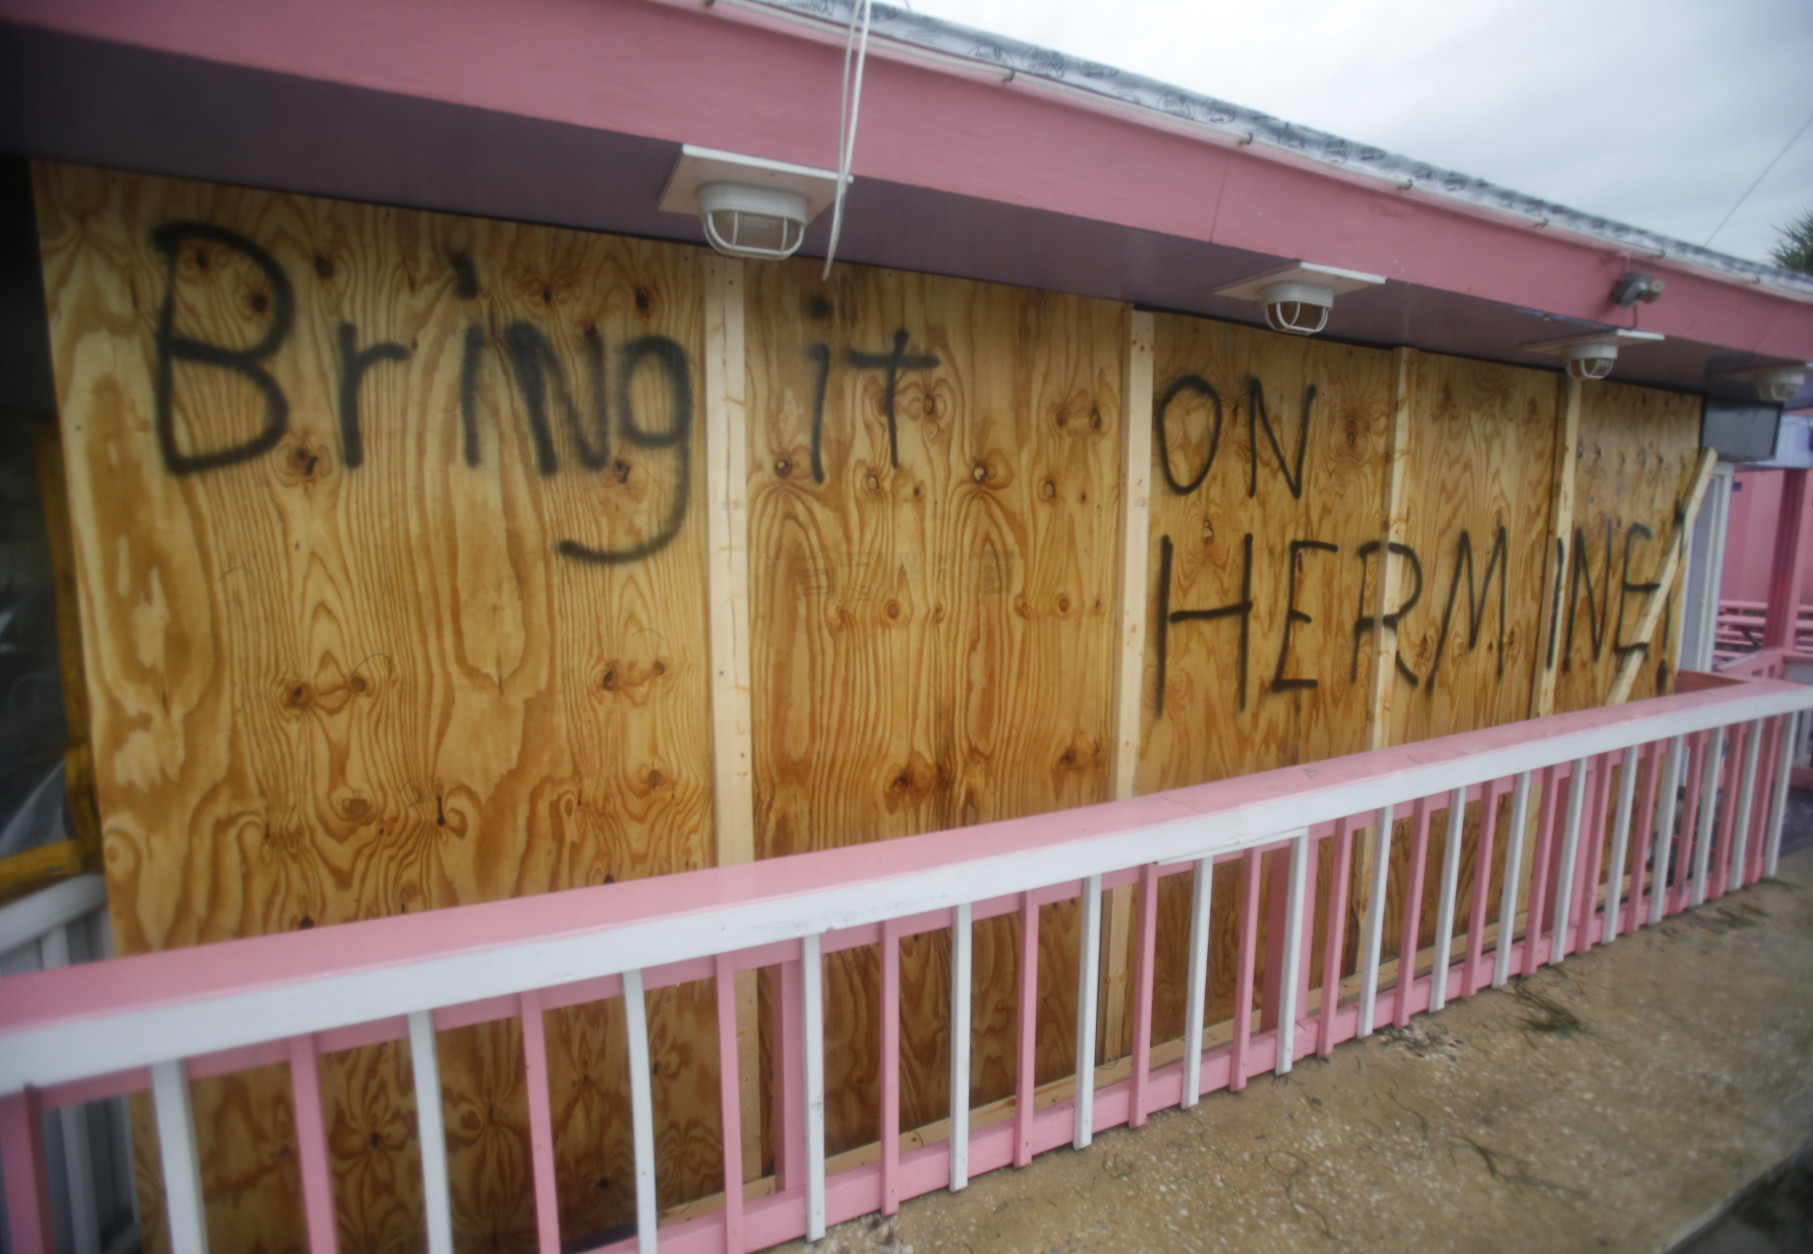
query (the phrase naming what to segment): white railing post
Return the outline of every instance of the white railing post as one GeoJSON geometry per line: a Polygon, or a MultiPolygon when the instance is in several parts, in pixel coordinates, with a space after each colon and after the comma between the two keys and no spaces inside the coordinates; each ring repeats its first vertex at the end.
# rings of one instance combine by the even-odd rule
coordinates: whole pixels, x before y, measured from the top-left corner
{"type": "Polygon", "coordinates": [[[1573,763],[1566,805],[1562,845],[1559,857],[1554,913],[1554,927],[1548,962],[1552,965],[1559,962],[1567,951],[1572,902],[1589,759],[1581,758],[1573,763]]]}
{"type": "MultiPolygon", "coordinates": [[[[1279,1010],[1275,1033],[1275,1074],[1282,1075],[1290,1071],[1294,1061],[1295,1033],[1298,1009],[1297,1003],[1303,942],[1303,923],[1308,867],[1311,856],[1309,830],[1301,829],[1292,835],[1285,926],[1284,962],[1279,985],[1279,1010]]],[[[1185,1059],[1192,1070],[1200,1070],[1200,1055],[1193,1059],[1185,1059]]]]}
{"type": "MultiPolygon", "coordinates": [[[[1463,839],[1467,789],[1458,787],[1450,792],[1432,970],[1429,1010],[1433,1012],[1444,1008],[1450,969],[1461,847],[1463,839]]],[[[1491,802],[1489,781],[1482,789],[1482,817],[1485,806],[1491,802]]]]}
{"type": "MultiPolygon", "coordinates": [[[[972,905],[965,901],[954,906],[952,940],[952,983],[950,1072],[950,1187],[953,1192],[964,1189],[968,1182],[972,975],[973,953],[972,905]]],[[[1099,935],[1099,894],[1098,890],[1096,924],[1099,935]]]]}
{"type": "Polygon", "coordinates": [[[1210,941],[1213,857],[1205,857],[1195,861],[1186,1007],[1182,1109],[1193,1107],[1199,1101],[1202,1063],[1203,1019],[1205,1011],[1207,964],[1210,941]]]}
{"type": "Polygon", "coordinates": [[[1720,727],[1713,730],[1707,749],[1703,770],[1695,837],[1691,905],[1698,906],[1705,902],[1710,859],[1719,804],[1718,783],[1724,750],[1726,728],[1720,727]]]}
{"type": "Polygon", "coordinates": [[[408,1031],[417,1108],[418,1136],[423,1177],[428,1254],[453,1254],[450,1188],[436,1038],[430,1011],[417,1011],[408,1015],[408,1031]]]}
{"type": "Polygon", "coordinates": [[[1793,755],[1801,714],[1784,716],[1774,790],[1765,838],[1764,873],[1765,877],[1773,877],[1778,870],[1780,843],[1793,764],[1793,755]]]}
{"type": "MultiPolygon", "coordinates": [[[[1532,773],[1526,770],[1519,773],[1514,786],[1510,820],[1510,834],[1507,850],[1496,937],[1492,986],[1499,989],[1507,982],[1510,972],[1509,964],[1514,937],[1522,859],[1526,836],[1532,773]]],[[[1526,944],[1534,944],[1536,927],[1526,926],[1526,944]]]]}
{"type": "Polygon", "coordinates": [[[1356,1036],[1363,1038],[1371,1034],[1374,1026],[1385,911],[1385,898],[1389,880],[1389,865],[1394,805],[1388,803],[1378,809],[1375,818],[1375,832],[1373,842],[1373,863],[1363,940],[1360,995],[1356,1036]]]}
{"type": "Polygon", "coordinates": [[[1670,739],[1666,768],[1662,784],[1662,794],[1652,841],[1654,868],[1651,878],[1651,890],[1648,921],[1652,925],[1659,924],[1664,916],[1672,852],[1676,839],[1675,826],[1679,800],[1678,795],[1687,755],[1685,735],[1677,735],[1670,739]]]}
{"type": "Polygon", "coordinates": [[[167,1221],[172,1249],[187,1254],[207,1254],[208,1244],[204,1202],[190,1091],[183,1059],[156,1063],[151,1069],[154,1110],[164,1182],[167,1221]]]}
{"type": "Polygon", "coordinates": [[[1736,816],[1726,880],[1727,889],[1735,889],[1743,886],[1748,850],[1749,832],[1753,810],[1761,744],[1765,723],[1759,719],[1749,724],[1742,763],[1736,816]]]}
{"type": "MultiPolygon", "coordinates": [[[[1639,746],[1633,745],[1626,749],[1620,768],[1620,782],[1616,805],[1616,811],[1604,921],[1601,932],[1601,941],[1608,942],[1616,938],[1621,911],[1625,861],[1627,854],[1638,769],[1639,746]]],[[[1641,881],[1642,868],[1636,868],[1632,875],[1633,887],[1641,881]]]]}
{"type": "MultiPolygon", "coordinates": [[[[1073,1145],[1077,1149],[1086,1148],[1092,1141],[1095,1057],[1101,926],[1101,876],[1092,874],[1084,882],[1082,900],[1083,922],[1079,969],[1073,1145]]],[[[964,1104],[967,1117],[967,1053],[965,1049],[964,1104]]],[[[956,1090],[955,1058],[957,1054],[953,1040],[953,1094],[956,1090]]],[[[953,1155],[953,1182],[955,1178],[955,1159],[953,1155]]],[[[953,1118],[953,1136],[957,1124],[953,1118]]]]}
{"type": "Polygon", "coordinates": [[[823,1050],[823,977],[820,934],[810,933],[801,938],[803,987],[803,1042],[805,1079],[807,1179],[807,1240],[816,1241],[823,1237],[826,1229],[825,1173],[826,1168],[824,1055],[823,1050]]]}
{"type": "Polygon", "coordinates": [[[658,1214],[652,1098],[651,1059],[648,1040],[646,997],[642,971],[635,969],[622,972],[623,993],[628,1050],[636,1204],[637,1241],[639,1254],[655,1254],[657,1246],[658,1214]]]}

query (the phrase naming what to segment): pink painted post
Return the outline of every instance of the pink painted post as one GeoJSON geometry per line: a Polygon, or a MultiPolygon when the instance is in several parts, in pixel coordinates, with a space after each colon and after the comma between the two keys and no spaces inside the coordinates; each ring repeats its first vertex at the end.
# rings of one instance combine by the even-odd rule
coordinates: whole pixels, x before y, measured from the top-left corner
{"type": "MultiPolygon", "coordinates": [[[[1497,781],[1487,781],[1482,788],[1480,832],[1476,849],[1473,889],[1468,918],[1468,937],[1462,983],[1463,995],[1471,996],[1477,993],[1483,981],[1489,982],[1490,970],[1482,966],[1484,931],[1487,925],[1488,897],[1491,878],[1500,795],[1497,781]]],[[[1511,941],[1508,929],[1501,926],[1500,945],[1509,945],[1511,941]]]]}
{"type": "Polygon", "coordinates": [[[1544,919],[1549,895],[1550,861],[1554,832],[1560,771],[1556,766],[1545,768],[1542,777],[1542,796],[1536,842],[1531,861],[1531,874],[1523,956],[1523,975],[1534,975],[1539,966],[1540,948],[1539,940],[1545,934],[1544,919]]]}
{"type": "Polygon", "coordinates": [[[1747,739],[1751,732],[1748,724],[1739,723],[1727,729],[1727,749],[1723,765],[1719,799],[1722,804],[1722,812],[1718,818],[1707,892],[1709,898],[1723,895],[1730,889],[1729,878],[1731,849],[1734,841],[1744,753],[1747,739]]]}
{"type": "Polygon", "coordinates": [[[1395,1001],[1394,1023],[1401,1028],[1407,1025],[1415,985],[1422,899],[1424,890],[1429,839],[1430,813],[1429,799],[1425,797],[1415,801],[1412,820],[1412,838],[1398,960],[1397,994],[1395,1001]]]}
{"type": "Polygon", "coordinates": [[[23,1092],[0,1097],[0,1167],[3,1171],[11,1251],[15,1254],[56,1254],[48,1193],[48,1175],[42,1137],[42,1116],[39,1094],[29,1088],[23,1092]]]}
{"type": "Polygon", "coordinates": [[[1244,856],[1233,1031],[1231,1044],[1228,1087],[1230,1091],[1243,1091],[1247,1077],[1247,1064],[1252,1026],[1252,1009],[1258,941],[1259,896],[1261,887],[1261,852],[1250,848],[1244,856]]]}
{"type": "Polygon", "coordinates": [[[785,1193],[806,1188],[805,1053],[800,1031],[804,1012],[803,970],[800,959],[794,958],[779,967],[780,996],[774,999],[773,1039],[774,1095],[772,1100],[776,1154],[775,1167],[779,1189],[785,1193]]]}
{"type": "MultiPolygon", "coordinates": [[[[1641,752],[1647,755],[1647,768],[1639,785],[1640,802],[1634,853],[1630,865],[1631,889],[1627,916],[1620,926],[1620,932],[1635,931],[1648,918],[1645,906],[1645,880],[1662,769],[1667,747],[1666,742],[1658,741],[1645,746],[1641,752]]],[[[1661,891],[1663,886],[1659,882],[1652,887],[1656,891],[1661,891]]]]}
{"type": "Polygon", "coordinates": [[[298,1157],[310,1254],[338,1254],[337,1225],[330,1161],[324,1124],[315,1039],[307,1035],[289,1038],[288,1046],[298,1157]]]}
{"type": "Polygon", "coordinates": [[[528,1105],[531,1156],[540,1254],[560,1254],[561,1244],[548,1067],[541,992],[532,990],[520,995],[520,1014],[528,1105]]]}
{"type": "Polygon", "coordinates": [[[1691,735],[1692,748],[1689,758],[1689,777],[1679,828],[1675,835],[1676,849],[1672,862],[1675,886],[1667,900],[1665,914],[1677,913],[1687,906],[1691,893],[1693,844],[1703,783],[1704,761],[1713,732],[1707,731],[1691,735]]]}
{"type": "Polygon", "coordinates": [[[1159,874],[1156,864],[1147,864],[1140,868],[1138,934],[1136,952],[1134,1001],[1133,1048],[1129,1126],[1142,1127],[1149,1113],[1150,1093],[1150,1070],[1155,972],[1159,874]]]}
{"type": "Polygon", "coordinates": [[[1794,649],[1795,629],[1803,592],[1803,562],[1809,513],[1813,503],[1813,494],[1808,491],[1808,470],[1801,469],[1784,471],[1776,530],[1762,645],[1763,649],[1794,649]]]}
{"type": "MultiPolygon", "coordinates": [[[[1604,868],[1606,832],[1606,815],[1615,755],[1605,754],[1593,759],[1590,768],[1593,773],[1589,795],[1589,810],[1583,821],[1582,840],[1585,847],[1575,893],[1575,905],[1570,952],[1583,952],[1592,947],[1593,939],[1599,932],[1597,926],[1597,891],[1604,868]]],[[[1608,900],[1608,909],[1616,903],[1608,900]]]]}
{"type": "Polygon", "coordinates": [[[1332,1053],[1339,996],[1351,873],[1352,850],[1354,839],[1351,817],[1342,817],[1337,825],[1333,874],[1326,925],[1323,970],[1323,993],[1317,1053],[1326,1058],[1332,1053]]]}
{"type": "Polygon", "coordinates": [[[744,1201],[738,1027],[735,980],[736,974],[730,955],[718,955],[714,964],[720,1083],[720,1101],[724,1182],[724,1247],[727,1254],[745,1254],[743,1223],[744,1201]]]}

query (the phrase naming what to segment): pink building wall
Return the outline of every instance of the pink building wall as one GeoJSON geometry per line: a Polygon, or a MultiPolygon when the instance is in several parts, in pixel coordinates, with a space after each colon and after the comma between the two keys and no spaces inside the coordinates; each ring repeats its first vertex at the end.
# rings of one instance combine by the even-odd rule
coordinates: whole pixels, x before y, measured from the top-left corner
{"type": "MultiPolygon", "coordinates": [[[[1720,593],[1721,601],[1745,601],[1763,604],[1768,597],[1777,521],[1785,472],[1774,468],[1737,471],[1731,502],[1725,560],[1720,593]]],[[[1803,536],[1803,606],[1813,600],[1813,548],[1803,536]]]]}

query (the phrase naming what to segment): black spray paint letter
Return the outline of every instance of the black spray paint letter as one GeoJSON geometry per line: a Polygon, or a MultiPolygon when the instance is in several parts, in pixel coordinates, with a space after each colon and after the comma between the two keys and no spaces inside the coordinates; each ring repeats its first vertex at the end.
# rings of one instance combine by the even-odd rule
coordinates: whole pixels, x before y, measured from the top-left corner
{"type": "Polygon", "coordinates": [[[1295,600],[1298,573],[1302,553],[1317,551],[1339,553],[1338,546],[1327,542],[1312,540],[1293,540],[1289,542],[1287,610],[1277,664],[1271,686],[1273,692],[1318,688],[1319,680],[1308,677],[1286,677],[1285,673],[1294,626],[1299,623],[1308,624],[1313,621],[1311,616],[1297,608],[1295,600]]]}
{"type": "Polygon", "coordinates": [[[186,475],[248,461],[272,449],[287,430],[289,408],[281,388],[260,363],[276,352],[292,328],[295,298],[288,278],[274,259],[258,245],[234,232],[207,223],[177,222],[164,225],[152,233],[153,244],[168,257],[167,285],[156,334],[156,369],[154,385],[154,426],[166,468],[172,475],[186,475]],[[174,333],[177,273],[182,244],[192,240],[206,241],[242,254],[264,273],[271,289],[271,321],[262,339],[245,349],[232,349],[174,333]],[[265,399],[266,424],[258,434],[243,443],[209,451],[186,453],[177,448],[174,426],[173,395],[174,364],[188,362],[231,371],[249,380],[265,399]]]}
{"type": "Polygon", "coordinates": [[[1157,652],[1157,683],[1155,717],[1163,717],[1167,675],[1168,639],[1171,626],[1184,622],[1213,620],[1229,616],[1239,616],[1240,626],[1237,660],[1238,680],[1237,709],[1246,709],[1252,611],[1253,534],[1248,532],[1243,539],[1243,562],[1240,601],[1212,609],[1171,611],[1170,606],[1173,545],[1169,535],[1161,535],[1158,610],[1159,637],[1157,652]]]}
{"type": "MultiPolygon", "coordinates": [[[[1350,682],[1357,681],[1358,656],[1366,634],[1380,623],[1379,619],[1367,613],[1367,581],[1368,559],[1379,552],[1382,548],[1380,541],[1369,541],[1355,552],[1362,565],[1359,609],[1354,628],[1350,682]]],[[[1393,542],[1389,544],[1388,554],[1407,558],[1416,585],[1396,611],[1383,615],[1382,626],[1395,633],[1400,622],[1417,604],[1423,589],[1424,579],[1418,554],[1408,545],[1393,542]]],[[[1394,637],[1394,658],[1397,671],[1415,688],[1421,679],[1407,664],[1397,650],[1394,637]]]]}
{"type": "Polygon", "coordinates": [[[632,447],[647,449],[675,448],[678,455],[672,503],[659,531],[640,543],[623,549],[594,549],[569,539],[560,541],[556,549],[564,556],[592,564],[613,565],[638,561],[664,548],[679,531],[685,519],[690,489],[690,429],[693,407],[689,366],[682,346],[665,336],[649,336],[630,342],[620,351],[616,387],[617,430],[620,437],[632,447]],[[632,384],[638,370],[645,362],[661,370],[667,377],[670,409],[666,428],[650,430],[639,425],[633,406],[632,384]]]}
{"type": "Polygon", "coordinates": [[[360,466],[363,460],[362,431],[360,413],[360,389],[365,372],[381,361],[406,362],[410,350],[394,342],[377,343],[362,351],[357,348],[358,333],[355,324],[344,322],[338,326],[338,343],[341,365],[340,409],[339,413],[343,461],[348,470],[360,466]]]}
{"type": "Polygon", "coordinates": [[[1214,464],[1223,427],[1223,407],[1218,392],[1203,378],[1193,375],[1183,375],[1171,384],[1154,408],[1154,436],[1158,446],[1163,477],[1172,492],[1180,496],[1192,493],[1203,483],[1214,464]],[[1186,482],[1180,482],[1174,474],[1170,462],[1167,425],[1170,407],[1176,398],[1185,390],[1206,397],[1213,408],[1214,420],[1207,453],[1198,471],[1186,482]]]}
{"type": "MultiPolygon", "coordinates": [[[[899,328],[895,334],[891,351],[882,355],[849,350],[846,355],[847,364],[856,369],[882,369],[886,371],[883,410],[888,429],[890,466],[897,469],[899,465],[896,418],[896,395],[899,376],[903,370],[925,370],[937,368],[939,361],[934,355],[907,355],[908,331],[899,328]]],[[[815,420],[815,431],[821,425],[815,420]]],[[[815,442],[815,467],[817,462],[815,442]]]]}

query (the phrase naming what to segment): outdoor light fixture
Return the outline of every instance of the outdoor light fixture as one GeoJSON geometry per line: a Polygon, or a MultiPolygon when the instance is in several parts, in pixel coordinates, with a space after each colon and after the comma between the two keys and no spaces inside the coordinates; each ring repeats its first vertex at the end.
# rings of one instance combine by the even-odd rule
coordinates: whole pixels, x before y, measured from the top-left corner
{"type": "Polygon", "coordinates": [[[790,256],[799,248],[808,224],[833,201],[838,180],[834,172],[685,145],[658,205],[662,212],[698,215],[710,246],[727,256],[775,261],[790,256]]]}
{"type": "Polygon", "coordinates": [[[1761,400],[1776,404],[1787,404],[1797,396],[1813,363],[1799,362],[1776,362],[1763,365],[1713,372],[1712,378],[1737,380],[1752,384],[1761,400]]]}
{"type": "Polygon", "coordinates": [[[1569,377],[1580,380],[1599,380],[1608,378],[1617,359],[1620,346],[1624,344],[1662,341],[1665,337],[1659,333],[1619,328],[1606,328],[1557,339],[1531,343],[1521,346],[1528,351],[1554,353],[1563,358],[1569,377]]]}
{"type": "Polygon", "coordinates": [[[1383,277],[1316,264],[1296,262],[1215,289],[1214,295],[1256,301],[1263,305],[1267,322],[1274,330],[1290,334],[1313,335],[1324,329],[1336,295],[1384,283],[1383,277]]]}

